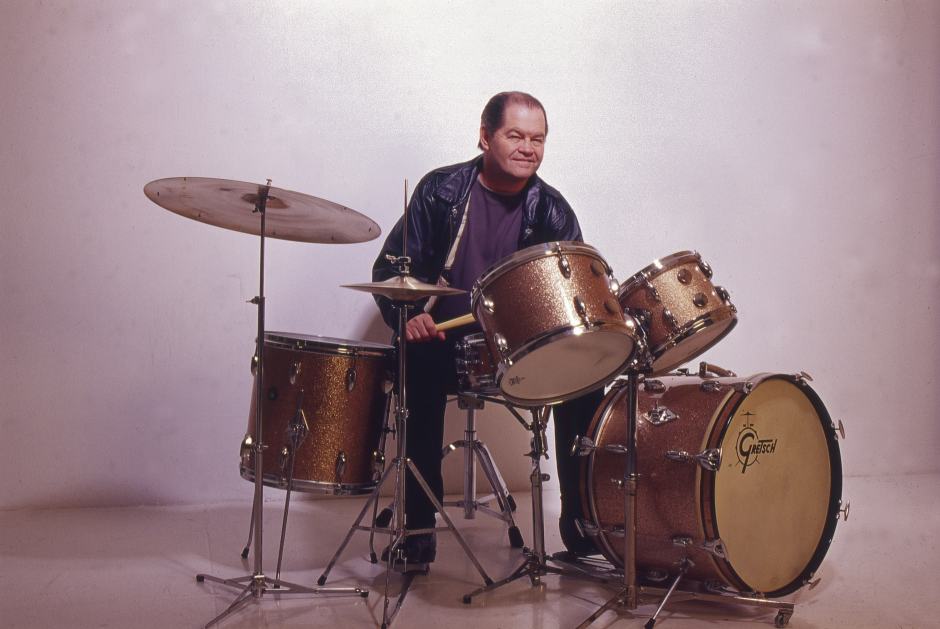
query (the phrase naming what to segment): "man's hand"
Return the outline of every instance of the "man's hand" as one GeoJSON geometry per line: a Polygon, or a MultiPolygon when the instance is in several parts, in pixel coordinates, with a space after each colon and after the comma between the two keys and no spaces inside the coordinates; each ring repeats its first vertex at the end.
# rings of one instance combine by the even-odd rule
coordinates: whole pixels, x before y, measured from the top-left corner
{"type": "Polygon", "coordinates": [[[406,340],[409,342],[427,342],[435,339],[445,341],[445,333],[438,331],[433,320],[429,314],[425,313],[421,313],[408,321],[406,325],[406,340]]]}

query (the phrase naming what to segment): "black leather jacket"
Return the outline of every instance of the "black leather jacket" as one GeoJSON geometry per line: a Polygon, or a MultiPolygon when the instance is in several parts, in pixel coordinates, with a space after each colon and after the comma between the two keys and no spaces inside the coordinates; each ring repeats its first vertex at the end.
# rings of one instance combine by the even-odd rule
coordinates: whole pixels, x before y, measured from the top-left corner
{"type": "MultiPolygon", "coordinates": [[[[411,272],[417,279],[433,284],[437,282],[445,264],[445,259],[457,235],[470,190],[482,164],[482,156],[470,161],[437,169],[424,176],[415,189],[408,207],[407,255],[411,258],[411,272]]],[[[582,241],[581,231],[573,210],[559,192],[548,185],[537,176],[533,176],[528,185],[517,249],[552,241],[582,241]]],[[[383,281],[396,273],[386,256],[402,256],[403,219],[399,219],[389,234],[373,266],[373,281],[383,281]]],[[[398,324],[388,299],[376,295],[376,301],[387,324],[394,330],[398,324]]],[[[423,301],[417,304],[418,312],[423,307],[423,301]]]]}

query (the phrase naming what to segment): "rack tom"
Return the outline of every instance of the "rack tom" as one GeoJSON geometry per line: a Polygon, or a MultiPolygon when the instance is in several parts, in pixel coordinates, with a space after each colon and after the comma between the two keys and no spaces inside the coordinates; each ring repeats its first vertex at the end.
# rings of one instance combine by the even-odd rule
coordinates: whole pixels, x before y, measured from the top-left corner
{"type": "MultiPolygon", "coordinates": [[[[374,488],[384,467],[384,456],[381,446],[390,389],[393,381],[394,348],[388,345],[315,336],[273,332],[264,334],[264,393],[262,401],[263,440],[266,446],[263,459],[263,484],[286,489],[290,475],[291,428],[304,425],[306,434],[294,456],[292,489],[300,491],[344,495],[368,493],[374,488]]],[[[253,481],[255,476],[254,449],[258,385],[256,376],[246,437],[242,442],[240,472],[245,479],[253,481]]]]}
{"type": "Polygon", "coordinates": [[[523,249],[508,257],[484,273],[476,282],[471,293],[471,307],[475,318],[482,328],[490,351],[497,362],[496,383],[506,399],[522,406],[554,404],[580,395],[604,385],[622,371],[632,358],[638,343],[636,323],[625,315],[616,298],[611,269],[596,249],[580,242],[554,242],[523,249]]]}
{"type": "Polygon", "coordinates": [[[622,284],[618,296],[621,306],[638,320],[644,328],[649,352],[652,358],[652,374],[663,374],[697,357],[725,337],[737,323],[737,310],[731,302],[728,291],[711,283],[712,269],[696,251],[682,251],[655,261],[622,284]]]}

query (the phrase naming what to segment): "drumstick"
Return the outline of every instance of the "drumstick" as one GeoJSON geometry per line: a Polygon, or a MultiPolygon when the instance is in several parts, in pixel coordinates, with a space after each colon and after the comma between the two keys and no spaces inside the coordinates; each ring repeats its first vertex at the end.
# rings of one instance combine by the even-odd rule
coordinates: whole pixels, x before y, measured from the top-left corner
{"type": "Polygon", "coordinates": [[[444,321],[435,325],[436,329],[440,332],[474,323],[476,318],[471,314],[468,314],[444,321]]]}

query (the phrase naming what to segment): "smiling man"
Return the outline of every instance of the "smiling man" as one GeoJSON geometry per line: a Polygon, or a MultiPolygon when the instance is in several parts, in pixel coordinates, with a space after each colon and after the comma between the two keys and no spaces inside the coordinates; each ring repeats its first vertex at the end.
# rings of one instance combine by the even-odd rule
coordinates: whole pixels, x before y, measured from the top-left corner
{"type": "MultiPolygon", "coordinates": [[[[543,159],[548,127],[545,109],[535,97],[522,92],[502,92],[492,97],[482,112],[478,146],[483,154],[470,161],[437,169],[426,175],[416,187],[408,207],[408,252],[414,277],[432,284],[440,282],[469,291],[474,283],[489,267],[524,247],[552,241],[580,241],[582,237],[576,217],[563,196],[535,175],[543,159]]],[[[446,395],[456,392],[455,344],[464,336],[481,330],[471,325],[447,335],[437,330],[435,323],[470,313],[470,293],[419,305],[407,326],[407,405],[409,410],[407,456],[412,459],[440,501],[444,492],[440,468],[446,395]]],[[[582,515],[577,480],[577,461],[567,453],[575,434],[586,434],[587,426],[602,397],[602,391],[554,407],[555,439],[562,499],[561,536],[567,548],[578,555],[593,552],[593,544],[579,535],[573,521],[582,515]]],[[[406,489],[406,528],[411,529],[433,528],[436,524],[434,507],[409,474],[406,489]]],[[[386,256],[401,256],[403,223],[400,219],[391,231],[373,267],[373,281],[386,280],[395,273],[386,256]]],[[[410,562],[431,562],[436,556],[436,541],[432,533],[407,536],[403,549],[410,562]]],[[[388,299],[375,297],[385,320],[394,331],[398,321],[388,299]]]]}

